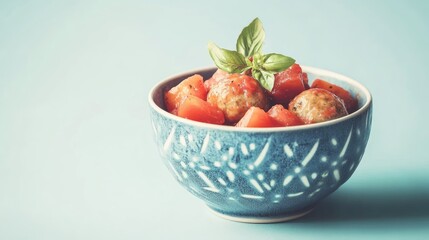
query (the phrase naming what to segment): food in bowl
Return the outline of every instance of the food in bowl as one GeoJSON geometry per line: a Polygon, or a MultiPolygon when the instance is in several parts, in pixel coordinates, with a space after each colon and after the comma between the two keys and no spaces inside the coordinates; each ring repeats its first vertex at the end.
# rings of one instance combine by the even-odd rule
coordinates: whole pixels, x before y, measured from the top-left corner
{"type": "Polygon", "coordinates": [[[210,42],[209,47],[209,52],[218,69],[208,80],[197,74],[189,77],[166,92],[164,97],[168,112],[184,118],[208,123],[233,125],[239,127],[280,127],[321,122],[339,118],[355,111],[357,106],[357,100],[345,89],[321,79],[316,79],[310,87],[307,73],[290,57],[273,53],[264,55],[261,50],[263,40],[265,35],[260,20],[256,19],[244,29],[237,40],[237,51],[222,49],[210,42]]]}
{"type": "Polygon", "coordinates": [[[337,189],[349,179],[361,161],[369,138],[372,115],[372,96],[363,85],[348,77],[334,72],[305,66],[301,66],[305,88],[310,88],[319,78],[324,80],[323,86],[338,86],[356,99],[356,109],[345,116],[321,122],[306,124],[295,114],[288,110],[289,106],[279,103],[275,104],[268,109],[251,106],[240,120],[233,126],[221,123],[225,118],[223,112],[198,96],[205,94],[219,78],[232,73],[220,72],[216,67],[199,69],[172,76],[154,86],[149,95],[150,113],[154,135],[161,158],[177,182],[188,191],[203,201],[215,213],[227,219],[243,222],[258,223],[280,222],[297,218],[303,216],[312,210],[323,199],[337,189]],[[197,121],[180,117],[179,112],[194,115],[197,121]],[[184,89],[193,94],[187,95],[177,91],[168,92],[175,87],[184,89]],[[269,125],[261,128],[235,127],[242,124],[248,126],[269,125]],[[287,127],[268,127],[281,122],[287,127]],[[184,101],[177,105],[166,98],[184,101]],[[194,111],[196,105],[201,111],[194,111]],[[211,123],[204,122],[209,117],[211,123]]]}

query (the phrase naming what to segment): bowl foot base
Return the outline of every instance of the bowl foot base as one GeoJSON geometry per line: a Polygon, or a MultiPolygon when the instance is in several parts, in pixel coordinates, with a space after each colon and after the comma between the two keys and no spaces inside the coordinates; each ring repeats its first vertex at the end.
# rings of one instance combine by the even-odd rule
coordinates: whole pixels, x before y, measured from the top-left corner
{"type": "Polygon", "coordinates": [[[247,216],[240,216],[230,215],[216,211],[216,210],[209,207],[207,208],[215,215],[228,220],[237,222],[248,223],[260,224],[269,223],[276,223],[289,221],[302,217],[307,214],[311,212],[313,209],[306,210],[302,212],[280,216],[269,217],[247,216]]]}

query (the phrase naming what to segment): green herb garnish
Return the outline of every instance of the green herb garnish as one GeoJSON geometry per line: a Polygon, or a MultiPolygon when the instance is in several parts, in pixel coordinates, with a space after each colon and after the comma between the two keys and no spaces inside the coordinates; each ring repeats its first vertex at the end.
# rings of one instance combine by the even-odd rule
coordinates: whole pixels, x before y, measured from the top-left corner
{"type": "Polygon", "coordinates": [[[236,51],[229,50],[221,48],[211,42],[208,45],[209,54],[218,68],[229,73],[242,73],[250,69],[251,69],[252,77],[258,81],[265,89],[271,91],[274,85],[274,74],[278,73],[288,68],[296,62],[293,58],[280,54],[275,53],[263,54],[262,49],[263,42],[265,38],[265,34],[262,23],[257,17],[246,27],[241,32],[237,40],[236,47],[236,51]]]}

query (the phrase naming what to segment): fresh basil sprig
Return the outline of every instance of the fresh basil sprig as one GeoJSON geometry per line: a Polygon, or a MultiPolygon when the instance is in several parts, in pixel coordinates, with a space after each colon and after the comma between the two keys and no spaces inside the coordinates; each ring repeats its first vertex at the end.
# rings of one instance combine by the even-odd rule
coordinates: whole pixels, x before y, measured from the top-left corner
{"type": "Polygon", "coordinates": [[[261,21],[257,17],[246,27],[241,32],[237,40],[236,47],[236,51],[229,50],[221,48],[210,42],[208,45],[209,54],[218,68],[230,73],[242,73],[250,69],[251,69],[252,77],[258,81],[265,89],[271,91],[274,85],[274,74],[282,71],[288,68],[295,63],[294,59],[290,57],[276,53],[272,53],[264,55],[262,53],[262,47],[265,36],[265,32],[261,21]]]}

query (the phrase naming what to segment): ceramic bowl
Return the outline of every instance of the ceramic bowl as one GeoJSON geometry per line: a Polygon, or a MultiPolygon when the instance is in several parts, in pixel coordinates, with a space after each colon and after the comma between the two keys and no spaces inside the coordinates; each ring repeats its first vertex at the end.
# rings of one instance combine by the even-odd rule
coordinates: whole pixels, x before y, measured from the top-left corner
{"type": "Polygon", "coordinates": [[[321,78],[343,87],[358,98],[359,110],[344,117],[326,122],[299,126],[275,128],[240,128],[202,123],[181,118],[164,111],[163,93],[189,76],[197,73],[208,79],[214,72],[216,68],[203,68],[170,77],[156,85],[149,94],[149,101],[153,131],[161,158],[176,180],[188,191],[204,201],[214,213],[230,220],[255,223],[280,222],[300,217],[311,211],[318,202],[333,192],[349,179],[361,161],[370,134],[372,110],[372,100],[370,92],[362,85],[348,77],[332,72],[310,67],[302,67],[308,74],[311,83],[312,79],[321,78]]]}

